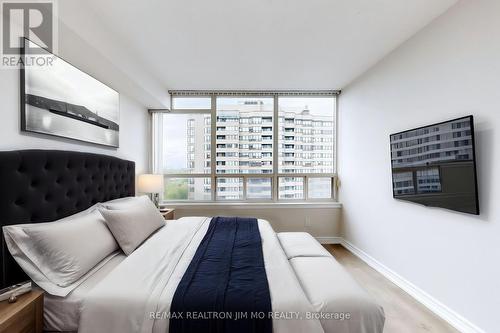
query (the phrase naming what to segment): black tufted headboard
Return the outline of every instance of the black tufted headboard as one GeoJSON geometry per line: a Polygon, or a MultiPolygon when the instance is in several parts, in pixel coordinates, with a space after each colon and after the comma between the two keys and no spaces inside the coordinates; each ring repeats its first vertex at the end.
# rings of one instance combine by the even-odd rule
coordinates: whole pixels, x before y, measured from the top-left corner
{"type": "MultiPolygon", "coordinates": [[[[47,222],[56,220],[76,213],[86,209],[96,203],[123,197],[135,195],[135,162],[123,160],[110,156],[79,152],[47,150],[21,150],[0,152],[0,226],[16,224],[47,222]]],[[[14,260],[9,253],[2,232],[1,243],[0,274],[0,288],[28,279],[14,260]]]]}

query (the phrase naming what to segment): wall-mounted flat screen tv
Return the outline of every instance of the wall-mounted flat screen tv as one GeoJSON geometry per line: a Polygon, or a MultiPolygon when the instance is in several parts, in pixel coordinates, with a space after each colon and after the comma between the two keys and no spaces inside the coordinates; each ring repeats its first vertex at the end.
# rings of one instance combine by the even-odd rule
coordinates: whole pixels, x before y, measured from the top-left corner
{"type": "Polygon", "coordinates": [[[479,203],[478,198],[475,153],[473,115],[409,130],[390,135],[393,194],[394,198],[409,201],[427,206],[440,207],[461,212],[479,215],[479,203]]]}

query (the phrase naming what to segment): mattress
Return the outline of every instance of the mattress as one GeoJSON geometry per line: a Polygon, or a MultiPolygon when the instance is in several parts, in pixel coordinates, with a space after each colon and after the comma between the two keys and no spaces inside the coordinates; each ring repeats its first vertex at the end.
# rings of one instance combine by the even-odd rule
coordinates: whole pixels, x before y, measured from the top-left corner
{"type": "MultiPolygon", "coordinates": [[[[168,313],[174,291],[206,231],[208,218],[192,217],[171,222],[129,257],[122,254],[115,256],[65,298],[46,295],[45,302],[44,324],[46,332],[121,332],[138,332],[142,325],[152,326],[142,330],[152,332],[168,332],[169,320],[144,320],[144,313],[150,313],[149,305],[159,313],[168,313]],[[144,300],[159,300],[158,304],[150,304],[144,300]],[[153,298],[148,294],[148,290],[156,292],[153,298]],[[159,284],[157,280],[162,278],[164,285],[159,284]]],[[[308,233],[275,233],[266,221],[259,220],[259,227],[263,241],[263,252],[274,310],[285,313],[293,311],[326,313],[340,318],[313,317],[306,320],[273,320],[274,332],[321,332],[378,333],[383,331],[384,321],[384,311],[349,275],[333,257],[308,233]]]]}
{"type": "Polygon", "coordinates": [[[325,332],[345,332],[354,333],[383,332],[385,317],[383,308],[361,287],[324,247],[319,244],[310,234],[302,232],[285,232],[276,234],[307,297],[317,313],[325,315],[319,318],[325,332]]]}
{"type": "Polygon", "coordinates": [[[282,247],[286,254],[288,259],[299,257],[331,257],[331,254],[312,237],[309,233],[303,232],[282,232],[277,234],[278,238],[282,247]]]}
{"type": "MultiPolygon", "coordinates": [[[[200,243],[206,234],[211,219],[204,217],[185,217],[175,221],[170,222],[124,260],[97,285],[90,292],[84,300],[78,328],[79,333],[94,333],[98,332],[115,333],[131,333],[144,332],[163,333],[168,332],[171,301],[184,274],[200,243]]],[[[272,324],[274,333],[325,333],[320,322],[317,318],[301,319],[301,314],[313,313],[314,309],[308,300],[279,242],[275,232],[267,221],[257,220],[262,242],[262,251],[270,293],[272,309],[275,313],[272,324]]],[[[381,333],[376,331],[370,333],[381,333]]]]}
{"type": "Polygon", "coordinates": [[[334,258],[326,257],[296,257],[289,260],[301,284],[303,289],[312,305],[317,312],[324,315],[319,317],[325,332],[344,332],[355,333],[382,332],[385,320],[384,310],[349,274],[334,258]]]}
{"type": "Polygon", "coordinates": [[[77,332],[82,301],[90,291],[96,285],[121,262],[126,258],[126,254],[120,253],[116,254],[97,271],[83,282],[69,294],[65,297],[54,296],[47,293],[44,296],[44,331],[49,332],[77,332]]]}

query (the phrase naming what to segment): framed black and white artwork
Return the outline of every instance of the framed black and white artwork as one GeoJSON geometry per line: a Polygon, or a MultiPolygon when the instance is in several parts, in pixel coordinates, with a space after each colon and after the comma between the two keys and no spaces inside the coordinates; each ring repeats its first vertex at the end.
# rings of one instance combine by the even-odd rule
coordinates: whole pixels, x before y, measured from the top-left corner
{"type": "Polygon", "coordinates": [[[38,65],[36,61],[29,61],[30,55],[24,53],[25,65],[21,66],[21,131],[41,133],[114,147],[119,147],[119,93],[91,76],[78,69],[64,60],[39,47],[30,40],[25,39],[24,50],[38,48],[36,57],[44,56],[46,61],[39,61],[43,65],[38,65]]]}

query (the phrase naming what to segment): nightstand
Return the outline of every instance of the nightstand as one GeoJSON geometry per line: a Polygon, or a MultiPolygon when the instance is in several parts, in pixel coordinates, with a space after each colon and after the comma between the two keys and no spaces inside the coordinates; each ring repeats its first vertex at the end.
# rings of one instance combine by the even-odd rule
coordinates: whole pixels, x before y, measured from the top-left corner
{"type": "Polygon", "coordinates": [[[18,297],[17,301],[9,304],[7,300],[0,302],[0,333],[41,333],[43,328],[43,291],[35,289],[18,297]]]}
{"type": "Polygon", "coordinates": [[[165,220],[174,220],[175,218],[175,209],[168,209],[164,211],[161,211],[161,213],[163,216],[165,220]]]}

